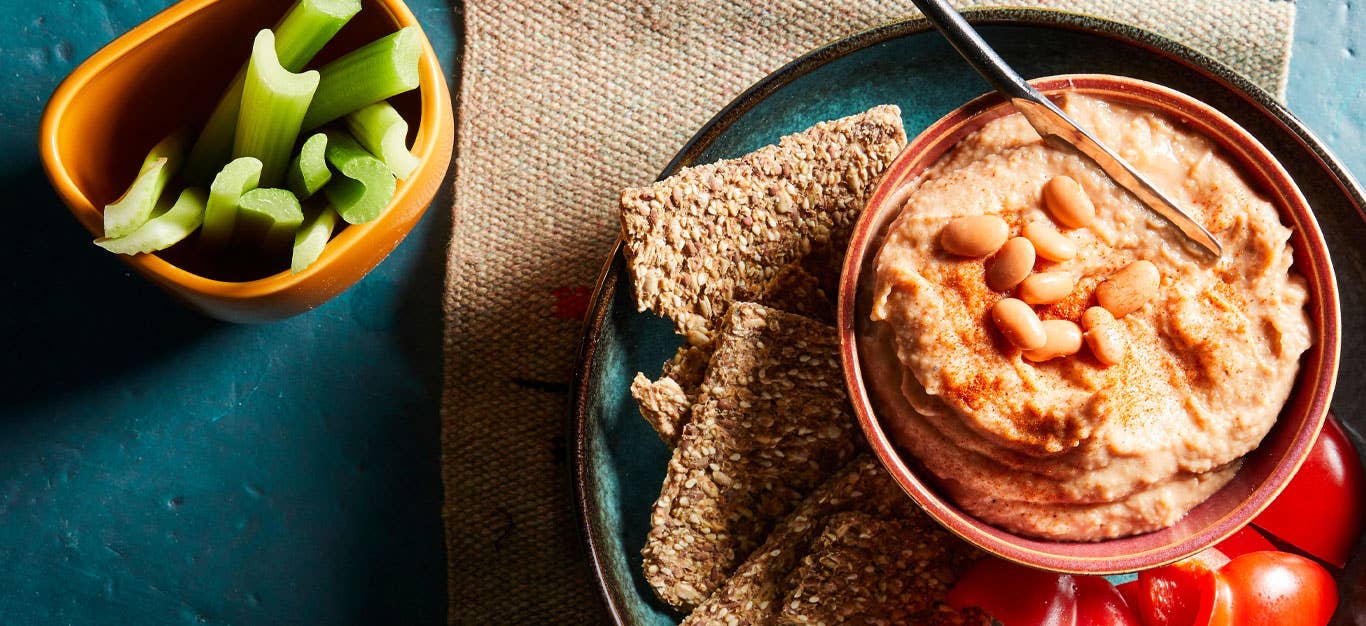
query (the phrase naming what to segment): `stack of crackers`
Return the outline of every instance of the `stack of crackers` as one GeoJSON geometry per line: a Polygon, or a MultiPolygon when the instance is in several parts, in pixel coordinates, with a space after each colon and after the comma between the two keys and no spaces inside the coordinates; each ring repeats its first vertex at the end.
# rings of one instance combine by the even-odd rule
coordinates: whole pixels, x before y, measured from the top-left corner
{"type": "Polygon", "coordinates": [[[670,318],[685,342],[656,381],[638,373],[631,389],[643,415],[673,450],[642,557],[645,577],[660,599],[688,615],[683,624],[991,624],[981,612],[954,610],[942,601],[945,593],[977,553],[924,516],[865,449],[843,383],[833,318],[835,289],[849,234],[882,172],[907,142],[898,107],[880,106],[858,115],[820,124],[741,158],[685,169],[664,181],[622,192],[621,215],[627,260],[638,308],[670,318]]]}

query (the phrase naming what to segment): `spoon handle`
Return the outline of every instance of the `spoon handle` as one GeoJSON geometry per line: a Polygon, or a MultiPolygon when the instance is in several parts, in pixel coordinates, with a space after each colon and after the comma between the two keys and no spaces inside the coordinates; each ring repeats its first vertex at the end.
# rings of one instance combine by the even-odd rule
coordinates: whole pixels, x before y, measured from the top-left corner
{"type": "Polygon", "coordinates": [[[999,92],[1013,99],[1023,99],[1047,106],[1052,104],[1045,97],[1031,86],[1002,59],[946,0],[912,0],[922,13],[964,59],[999,92]]]}

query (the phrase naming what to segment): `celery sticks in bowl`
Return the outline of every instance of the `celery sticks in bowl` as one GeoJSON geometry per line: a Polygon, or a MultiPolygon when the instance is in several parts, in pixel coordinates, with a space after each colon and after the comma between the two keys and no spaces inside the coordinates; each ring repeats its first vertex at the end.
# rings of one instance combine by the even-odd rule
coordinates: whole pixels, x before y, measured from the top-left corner
{"type": "Polygon", "coordinates": [[[72,70],[52,94],[43,113],[39,141],[44,170],[63,203],[91,236],[109,244],[141,230],[139,239],[110,244],[130,253],[113,256],[193,309],[225,321],[248,323],[274,321],[311,310],[343,292],[371,271],[411,232],[445,182],[454,147],[454,113],[442,61],[421,31],[421,23],[402,0],[179,0],[100,49],[72,70]],[[416,50],[416,89],[391,97],[357,80],[353,86],[371,93],[357,101],[358,109],[390,103],[408,128],[390,129],[392,116],[378,108],[367,114],[349,110],[311,129],[301,120],[281,181],[262,182],[267,151],[233,156],[253,45],[263,28],[272,32],[278,68],[291,74],[319,73],[310,109],[328,81],[325,68],[381,40],[386,42],[347,63],[388,63],[400,86],[412,83],[412,56],[416,50]],[[346,177],[327,162],[326,135],[340,131],[351,135],[365,153],[395,174],[392,197],[371,221],[350,225],[332,205],[336,198],[357,195],[325,189],[346,177]],[[292,238],[278,235],[275,246],[261,244],[239,216],[241,199],[256,188],[293,191],[302,216],[292,238]],[[109,216],[114,229],[105,229],[106,206],[123,196],[129,203],[109,216]],[[177,127],[186,132],[144,158],[177,127]],[[177,203],[188,188],[206,190],[201,210],[193,192],[177,203]],[[144,183],[127,195],[145,164],[144,183]],[[418,166],[405,178],[398,178],[414,162],[418,166]]]}
{"type": "Polygon", "coordinates": [[[406,179],[421,163],[407,145],[408,124],[387,99],[418,88],[424,42],[416,26],[407,26],[349,51],[340,51],[332,61],[312,68],[314,58],[361,9],[361,0],[297,0],[273,28],[257,31],[249,56],[196,134],[177,132],[153,145],[124,195],[104,208],[105,233],[95,243],[120,254],[142,254],[191,246],[197,255],[231,264],[255,266],[268,275],[288,266],[293,274],[307,270],[344,224],[362,224],[378,219],[394,198],[397,179],[406,179]]]}

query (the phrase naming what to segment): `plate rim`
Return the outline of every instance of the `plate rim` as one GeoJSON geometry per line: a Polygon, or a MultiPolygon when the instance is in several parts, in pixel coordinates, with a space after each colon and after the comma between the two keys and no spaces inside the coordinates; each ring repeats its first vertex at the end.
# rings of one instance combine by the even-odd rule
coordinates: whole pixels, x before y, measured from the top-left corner
{"type": "MultiPolygon", "coordinates": [[[[965,9],[962,14],[974,26],[1025,26],[1060,29],[1097,35],[1141,47],[1175,61],[1219,84],[1266,113],[1318,159],[1352,203],[1359,218],[1366,222],[1366,193],[1337,156],[1305,124],[1269,92],[1225,64],[1196,49],[1152,31],[1126,23],[1080,12],[1041,8],[987,8],[965,9]]],[[[630,626],[618,585],[608,581],[613,578],[601,548],[601,528],[595,521],[589,495],[591,466],[587,459],[587,405],[598,344],[624,264],[623,242],[618,238],[598,275],[582,329],[570,393],[570,421],[572,480],[579,528],[600,597],[614,625],[630,626]]],[[[656,178],[661,180],[694,163],[704,149],[756,105],[800,77],[835,60],[877,44],[932,30],[927,19],[917,16],[888,21],[854,33],[801,54],[748,87],[714,114],[680,149],[656,178]]]]}

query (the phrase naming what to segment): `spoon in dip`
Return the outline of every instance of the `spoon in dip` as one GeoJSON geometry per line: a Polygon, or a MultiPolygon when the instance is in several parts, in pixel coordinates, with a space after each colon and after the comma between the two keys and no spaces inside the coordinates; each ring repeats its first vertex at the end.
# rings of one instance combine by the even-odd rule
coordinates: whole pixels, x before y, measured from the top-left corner
{"type": "Polygon", "coordinates": [[[1166,219],[1201,250],[1216,259],[1222,255],[1222,246],[1214,236],[1116,153],[1071,119],[1056,105],[1031,86],[999,56],[946,0],[912,0],[925,16],[965,60],[1020,112],[1029,123],[1042,137],[1069,145],[1092,160],[1117,184],[1127,190],[1151,210],[1166,219]]]}

